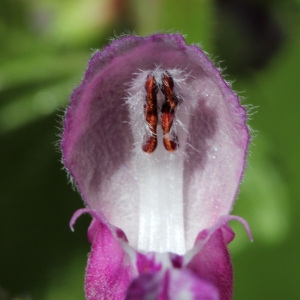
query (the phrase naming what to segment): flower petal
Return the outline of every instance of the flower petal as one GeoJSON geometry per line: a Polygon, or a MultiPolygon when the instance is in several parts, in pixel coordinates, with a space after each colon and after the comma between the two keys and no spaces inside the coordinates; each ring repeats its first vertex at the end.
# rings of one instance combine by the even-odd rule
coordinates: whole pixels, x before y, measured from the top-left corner
{"type": "Polygon", "coordinates": [[[218,289],[221,300],[228,300],[232,299],[233,289],[233,277],[231,260],[227,245],[234,239],[234,233],[227,223],[231,220],[236,219],[242,223],[248,233],[250,240],[252,240],[251,232],[247,223],[242,218],[234,216],[221,216],[212,228],[206,229],[199,233],[198,237],[195,243],[195,247],[190,252],[186,254],[185,259],[187,263],[186,267],[194,272],[203,279],[206,280],[212,284],[218,289]]]}
{"type": "Polygon", "coordinates": [[[192,260],[187,267],[194,271],[196,273],[202,278],[207,280],[213,284],[220,292],[220,299],[225,300],[232,299],[233,279],[232,268],[231,261],[226,242],[225,243],[223,231],[227,229],[221,228],[216,231],[211,237],[201,250],[192,260]]]}
{"type": "Polygon", "coordinates": [[[93,238],[92,243],[92,250],[89,256],[87,270],[86,268],[85,291],[87,300],[110,299],[114,299],[119,300],[123,299],[129,285],[133,277],[134,271],[127,253],[125,252],[120,243],[115,237],[107,226],[95,217],[88,231],[92,231],[93,238]]]}
{"type": "Polygon", "coordinates": [[[90,62],[82,83],[74,92],[71,98],[71,104],[66,115],[62,144],[64,164],[73,177],[88,207],[103,213],[108,221],[124,231],[131,245],[139,249],[164,252],[173,251],[182,254],[192,248],[199,230],[213,226],[220,215],[226,215],[230,212],[243,173],[249,137],[248,131],[245,124],[246,114],[238,99],[202,51],[196,46],[187,46],[182,36],[178,35],[157,34],[143,38],[132,36],[125,37],[113,42],[101,52],[96,52],[90,62]],[[162,144],[163,134],[161,129],[157,132],[158,142],[157,150],[152,154],[142,152],[142,141],[147,125],[144,114],[145,94],[145,82],[148,74],[152,74],[159,84],[163,85],[162,74],[171,74],[180,103],[175,115],[174,132],[178,133],[179,149],[171,153],[165,150],[162,144]]]}

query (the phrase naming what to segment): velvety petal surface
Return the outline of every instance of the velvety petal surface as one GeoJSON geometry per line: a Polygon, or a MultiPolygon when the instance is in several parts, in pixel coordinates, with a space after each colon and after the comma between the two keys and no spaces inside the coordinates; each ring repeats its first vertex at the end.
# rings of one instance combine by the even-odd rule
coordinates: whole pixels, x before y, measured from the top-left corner
{"type": "Polygon", "coordinates": [[[121,246],[120,241],[112,234],[112,230],[109,228],[97,218],[94,219],[89,228],[89,235],[92,245],[92,249],[89,256],[85,279],[85,292],[87,300],[113,299],[118,300],[122,300],[135,273],[135,268],[132,264],[128,255],[121,246]]]}
{"type": "MultiPolygon", "coordinates": [[[[133,247],[144,251],[173,252],[181,254],[192,248],[200,230],[213,226],[221,215],[226,215],[230,212],[243,173],[249,137],[245,123],[246,117],[245,109],[240,105],[239,100],[200,48],[194,45],[188,46],[181,35],[158,34],[146,37],[127,36],[113,42],[92,57],[82,83],[72,94],[71,103],[66,115],[64,132],[62,142],[64,164],[74,179],[88,207],[101,212],[110,223],[122,229],[133,247]],[[167,151],[163,145],[164,133],[159,119],[157,134],[158,145],[153,153],[143,153],[142,146],[150,128],[145,119],[144,105],[147,94],[145,84],[149,75],[156,79],[158,86],[164,85],[163,77],[167,73],[174,82],[174,92],[180,101],[175,111],[171,133],[178,137],[179,148],[173,152],[167,151]]],[[[162,109],[164,96],[160,87],[157,94],[158,108],[162,109]]]]}
{"type": "Polygon", "coordinates": [[[188,265],[188,268],[192,270],[202,278],[212,283],[219,291],[220,295],[220,299],[224,300],[228,300],[232,299],[233,289],[233,277],[231,260],[227,245],[226,239],[225,235],[231,234],[234,236],[233,232],[228,225],[219,229],[211,236],[209,240],[197,254],[188,265]]]}

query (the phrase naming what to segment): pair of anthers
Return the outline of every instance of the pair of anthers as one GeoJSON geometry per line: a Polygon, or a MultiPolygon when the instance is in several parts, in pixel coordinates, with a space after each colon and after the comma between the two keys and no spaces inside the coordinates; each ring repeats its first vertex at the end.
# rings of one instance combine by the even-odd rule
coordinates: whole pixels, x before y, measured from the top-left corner
{"type": "Polygon", "coordinates": [[[177,149],[179,145],[177,136],[173,133],[171,131],[172,126],[175,115],[175,110],[179,103],[179,99],[173,91],[174,86],[174,82],[170,74],[166,72],[162,76],[162,83],[158,84],[154,76],[152,75],[148,75],[145,85],[146,95],[146,102],[144,106],[144,110],[145,118],[149,128],[150,132],[150,136],[145,138],[145,141],[142,147],[143,151],[147,153],[152,153],[156,149],[157,145],[157,134],[158,116],[158,112],[157,95],[159,90],[164,94],[165,100],[161,107],[161,125],[163,133],[163,143],[166,150],[171,152],[177,149]]]}

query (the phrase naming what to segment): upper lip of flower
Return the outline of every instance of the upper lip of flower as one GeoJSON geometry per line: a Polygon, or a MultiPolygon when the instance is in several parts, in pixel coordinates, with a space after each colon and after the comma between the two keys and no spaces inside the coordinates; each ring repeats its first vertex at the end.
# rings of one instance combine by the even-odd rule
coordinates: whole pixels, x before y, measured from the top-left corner
{"type": "Polygon", "coordinates": [[[143,38],[137,37],[125,37],[112,43],[101,52],[96,52],[90,62],[82,84],[74,91],[66,117],[62,143],[64,164],[74,179],[88,207],[101,212],[110,222],[124,231],[131,245],[140,250],[183,253],[192,248],[198,233],[203,229],[213,226],[221,215],[227,215],[231,210],[243,172],[249,139],[249,134],[245,123],[246,117],[245,110],[240,104],[238,98],[199,48],[195,46],[187,46],[180,35],[159,34],[143,38]],[[147,121],[145,115],[145,102],[148,91],[144,87],[150,74],[157,82],[158,120],[152,123],[147,121]],[[171,90],[181,102],[169,115],[162,117],[166,94],[165,76],[169,76],[175,84],[171,90]],[[157,143],[156,149],[149,154],[143,151],[143,145],[147,139],[147,135],[156,137],[157,143]],[[176,151],[170,152],[172,141],[178,143],[179,147],[176,151]],[[169,146],[163,146],[168,137],[169,146]],[[157,131],[152,130],[155,124],[157,131]]]}

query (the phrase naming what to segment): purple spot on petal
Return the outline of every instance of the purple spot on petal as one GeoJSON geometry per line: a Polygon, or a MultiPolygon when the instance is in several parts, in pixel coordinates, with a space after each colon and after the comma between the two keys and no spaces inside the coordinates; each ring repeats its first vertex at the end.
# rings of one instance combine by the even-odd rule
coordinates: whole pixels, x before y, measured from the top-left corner
{"type": "Polygon", "coordinates": [[[160,262],[156,262],[155,259],[155,253],[149,253],[145,254],[137,253],[137,260],[136,264],[139,272],[140,274],[144,273],[148,273],[157,272],[161,270],[162,266],[160,262]]]}
{"type": "Polygon", "coordinates": [[[116,234],[118,238],[124,240],[126,242],[128,242],[128,240],[125,234],[121,229],[117,228],[116,229],[116,234]]]}
{"type": "Polygon", "coordinates": [[[174,268],[182,268],[183,261],[183,257],[181,255],[173,254],[175,253],[170,253],[170,257],[172,264],[174,268]]]}
{"type": "Polygon", "coordinates": [[[158,299],[159,293],[160,295],[161,283],[160,278],[155,275],[157,274],[150,273],[146,273],[148,274],[143,274],[138,277],[139,278],[134,279],[130,286],[129,287],[126,295],[125,300],[129,300],[158,299]]]}
{"type": "Polygon", "coordinates": [[[199,240],[205,240],[207,237],[209,233],[209,231],[207,230],[202,230],[199,234],[197,238],[199,240]]]}
{"type": "MultiPolygon", "coordinates": [[[[189,142],[192,146],[187,147],[186,151],[189,159],[185,164],[185,171],[187,174],[192,174],[195,168],[199,167],[195,164],[189,162],[193,162],[197,161],[197,164],[201,164],[203,169],[205,164],[207,155],[209,152],[208,140],[212,138],[215,133],[217,129],[217,115],[215,111],[208,107],[204,98],[198,101],[198,105],[191,117],[189,128],[189,142]]],[[[190,176],[184,176],[188,182],[190,176]]]]}

